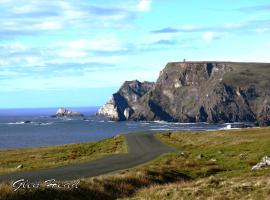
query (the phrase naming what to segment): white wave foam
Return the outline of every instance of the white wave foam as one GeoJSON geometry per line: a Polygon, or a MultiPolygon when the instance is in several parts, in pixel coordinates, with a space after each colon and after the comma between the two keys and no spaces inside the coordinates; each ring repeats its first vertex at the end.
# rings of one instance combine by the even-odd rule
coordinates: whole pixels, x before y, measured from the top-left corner
{"type": "Polygon", "coordinates": [[[155,119],[154,123],[165,124],[170,122],[156,120],[155,119]]]}
{"type": "Polygon", "coordinates": [[[52,122],[40,122],[26,121],[20,121],[16,122],[10,122],[6,124],[11,125],[39,125],[43,126],[47,125],[51,125],[54,123],[52,122]]]}
{"type": "Polygon", "coordinates": [[[168,128],[153,128],[149,130],[154,131],[165,131],[176,130],[178,129],[168,128]]]}
{"type": "Polygon", "coordinates": [[[232,128],[232,125],[230,124],[225,123],[227,124],[226,127],[221,128],[218,130],[229,130],[242,129],[240,128],[232,128]]]}
{"type": "Polygon", "coordinates": [[[25,122],[23,121],[19,121],[21,122],[12,122],[6,123],[9,125],[18,125],[25,124],[25,122]]]}
{"type": "MultiPolygon", "coordinates": [[[[153,122],[156,123],[161,124],[176,125],[194,125],[199,123],[186,123],[178,122],[174,122],[160,121],[157,120],[153,122]]],[[[207,124],[209,123],[204,123],[207,124]]]]}
{"type": "Polygon", "coordinates": [[[146,122],[142,122],[139,124],[144,125],[150,125],[152,123],[146,122]]]}
{"type": "Polygon", "coordinates": [[[49,122],[47,123],[33,123],[33,125],[46,126],[54,124],[52,123],[54,122],[49,122]]]}

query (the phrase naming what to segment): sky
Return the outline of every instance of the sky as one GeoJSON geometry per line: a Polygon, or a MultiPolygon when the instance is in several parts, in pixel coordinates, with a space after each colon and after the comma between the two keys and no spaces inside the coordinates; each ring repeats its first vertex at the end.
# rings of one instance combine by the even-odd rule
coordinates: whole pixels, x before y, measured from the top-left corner
{"type": "Polygon", "coordinates": [[[225,61],[270,62],[270,5],[269,0],[187,0],[108,0],[104,1],[98,0],[0,0],[0,108],[57,107],[63,106],[74,107],[99,106],[105,103],[112,93],[116,92],[125,80],[155,81],[159,73],[168,62],[187,60],[192,61],[210,60],[225,61]]]}

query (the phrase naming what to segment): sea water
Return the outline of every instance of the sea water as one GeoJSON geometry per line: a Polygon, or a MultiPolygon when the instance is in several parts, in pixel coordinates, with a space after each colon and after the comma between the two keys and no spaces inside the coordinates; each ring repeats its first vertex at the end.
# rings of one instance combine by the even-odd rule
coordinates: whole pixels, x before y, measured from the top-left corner
{"type": "Polygon", "coordinates": [[[97,107],[92,107],[88,108],[69,108],[72,110],[81,112],[85,117],[67,118],[56,118],[50,117],[56,112],[57,108],[27,109],[0,109],[0,148],[38,147],[65,144],[87,142],[92,141],[96,141],[114,136],[120,133],[135,133],[139,131],[155,131],[178,130],[187,130],[191,131],[196,130],[215,130],[225,128],[225,124],[190,123],[170,123],[161,121],[147,122],[137,122],[131,121],[117,122],[111,121],[108,119],[95,115],[98,109],[97,107]]]}

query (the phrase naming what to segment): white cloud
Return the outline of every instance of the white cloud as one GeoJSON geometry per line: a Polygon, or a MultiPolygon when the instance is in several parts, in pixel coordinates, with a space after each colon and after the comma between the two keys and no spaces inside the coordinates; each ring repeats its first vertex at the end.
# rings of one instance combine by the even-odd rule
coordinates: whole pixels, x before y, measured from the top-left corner
{"type": "Polygon", "coordinates": [[[34,68],[42,66],[46,65],[44,64],[44,59],[41,54],[39,49],[36,49],[21,42],[16,42],[12,43],[3,45],[0,45],[0,67],[15,68],[13,67],[19,68],[19,66],[23,66],[28,68],[30,67],[34,67],[34,68]]]}
{"type": "Polygon", "coordinates": [[[247,24],[243,23],[239,23],[233,22],[234,23],[229,22],[231,23],[226,23],[224,24],[224,28],[229,29],[238,29],[243,27],[247,24]]]}
{"type": "Polygon", "coordinates": [[[84,89],[102,87],[117,87],[127,80],[137,79],[142,81],[147,80],[151,80],[153,77],[153,72],[155,76],[158,74],[158,70],[154,71],[150,69],[135,70],[131,68],[127,68],[126,70],[114,70],[103,72],[101,77],[100,68],[95,71],[85,71],[82,75],[77,75],[72,69],[67,76],[66,71],[61,71],[61,73],[55,76],[52,76],[49,78],[38,75],[38,77],[33,77],[27,76],[21,77],[15,72],[6,71],[2,73],[0,71],[0,77],[1,75],[5,76],[10,75],[17,77],[11,80],[5,80],[1,81],[0,90],[3,91],[15,91],[28,89],[40,91],[44,90],[71,89],[84,89]],[[6,87],[7,84],[10,87],[6,87]]]}
{"type": "MultiPolygon", "coordinates": [[[[0,14],[0,28],[1,26],[0,35],[1,38],[15,38],[18,36],[28,35],[32,36],[38,34],[45,34],[48,32],[63,30],[79,29],[100,28],[111,28],[113,27],[124,28],[132,26],[135,15],[138,10],[130,7],[128,3],[116,5],[112,4],[106,5],[106,7],[102,5],[96,6],[89,2],[78,1],[78,2],[60,0],[56,1],[46,1],[22,0],[18,1],[14,0],[0,0],[2,10],[0,14]]],[[[142,3],[139,7],[143,10],[147,9],[148,3],[142,3]]]]}
{"type": "MultiPolygon", "coordinates": [[[[76,63],[86,65],[90,62],[90,65],[86,67],[92,68],[94,63],[103,65],[104,64],[114,65],[122,62],[125,57],[125,55],[118,56],[118,52],[125,51],[128,47],[124,44],[117,38],[113,35],[99,35],[101,36],[94,37],[90,39],[88,38],[84,38],[77,40],[65,41],[57,43],[48,43],[44,46],[35,46],[33,43],[29,46],[21,42],[16,41],[16,42],[4,45],[0,45],[0,67],[7,67],[15,71],[24,71],[31,73],[31,71],[36,71],[36,69],[42,67],[50,69],[51,74],[58,70],[58,66],[74,66],[76,69],[76,63]]],[[[63,71],[67,70],[63,68],[63,71]]]]}
{"type": "Polygon", "coordinates": [[[255,32],[258,33],[264,33],[269,31],[270,29],[270,28],[266,27],[262,28],[259,28],[255,29],[255,32]]]}
{"type": "Polygon", "coordinates": [[[12,0],[5,0],[6,5],[2,4],[3,0],[0,0],[0,5],[5,7],[0,15],[0,24],[1,28],[0,33],[0,38],[5,42],[0,47],[0,77],[4,77],[0,85],[1,89],[42,89],[89,87],[89,83],[94,82],[93,87],[99,86],[118,85],[123,81],[127,79],[133,79],[133,76],[144,79],[144,76],[152,76],[153,72],[151,70],[147,71],[142,70],[136,74],[132,73],[126,73],[129,67],[124,63],[128,57],[126,53],[121,54],[121,52],[137,50],[133,44],[134,41],[124,42],[130,38],[121,37],[113,34],[119,29],[112,30],[111,28],[133,27],[133,20],[139,12],[145,12],[150,10],[152,1],[148,0],[143,0],[139,2],[129,1],[122,4],[103,6],[102,4],[92,5],[91,3],[67,1],[61,0],[56,1],[12,0]],[[100,77],[101,71],[106,69],[106,74],[105,72],[101,81],[100,77]],[[108,31],[112,33],[106,34],[104,27],[109,27],[108,31]],[[96,29],[104,28],[97,34],[96,29]],[[39,34],[44,34],[44,37],[39,37],[39,34]],[[77,39],[73,40],[76,34],[77,39]]]}
{"type": "Polygon", "coordinates": [[[145,36],[141,39],[141,44],[151,44],[157,42],[161,40],[171,40],[179,38],[179,35],[180,37],[181,33],[161,33],[159,34],[149,34],[145,36]]]}
{"type": "Polygon", "coordinates": [[[35,69],[39,67],[44,67],[45,65],[45,63],[42,57],[29,55],[21,55],[19,56],[6,58],[2,58],[0,61],[0,67],[11,68],[9,69],[13,68],[14,71],[24,68],[26,70],[30,70],[35,69]]]}
{"type": "Polygon", "coordinates": [[[231,56],[225,59],[236,62],[262,62],[269,63],[270,61],[269,57],[270,51],[266,49],[262,50],[258,49],[247,51],[250,49],[247,49],[243,52],[242,52],[235,56],[231,56]]]}
{"type": "Polygon", "coordinates": [[[33,66],[39,66],[43,65],[43,66],[45,65],[41,63],[43,63],[43,59],[41,57],[33,56],[28,56],[24,58],[26,63],[28,64],[26,65],[33,66]]]}
{"type": "Polygon", "coordinates": [[[62,28],[63,26],[62,22],[58,21],[44,21],[46,22],[42,22],[34,25],[35,30],[36,29],[43,30],[58,30],[62,28]]]}
{"type": "Polygon", "coordinates": [[[13,0],[1,0],[0,3],[0,4],[4,4],[9,3],[13,0]]]}
{"type": "Polygon", "coordinates": [[[15,7],[13,10],[14,14],[24,14],[29,13],[35,11],[35,9],[37,9],[34,5],[28,4],[29,5],[24,5],[19,7],[15,7]]]}
{"type": "Polygon", "coordinates": [[[202,39],[207,42],[211,42],[213,39],[215,35],[214,32],[204,32],[202,35],[202,39]]]}
{"type": "Polygon", "coordinates": [[[28,47],[20,42],[14,42],[16,43],[12,43],[8,45],[3,46],[4,48],[8,50],[8,51],[12,53],[13,52],[24,51],[28,49],[28,47]]]}
{"type": "Polygon", "coordinates": [[[81,58],[76,61],[81,64],[85,64],[93,62],[95,63],[112,64],[116,64],[124,61],[125,60],[125,56],[108,56],[110,57],[90,55],[87,57],[81,58]]]}
{"type": "Polygon", "coordinates": [[[58,52],[58,56],[60,56],[66,58],[80,58],[88,56],[88,53],[87,52],[72,50],[63,50],[58,52]]]}
{"type": "Polygon", "coordinates": [[[19,76],[20,74],[20,73],[8,70],[1,70],[0,73],[0,78],[1,76],[4,77],[10,77],[19,76]]]}
{"type": "Polygon", "coordinates": [[[121,42],[121,41],[116,38],[115,36],[111,35],[107,35],[103,36],[99,36],[91,39],[82,39],[70,41],[63,42],[58,45],[58,47],[67,48],[73,50],[83,50],[102,51],[117,51],[124,50],[124,46],[121,42]]]}
{"type": "Polygon", "coordinates": [[[149,11],[151,8],[152,0],[140,0],[137,6],[138,11],[145,12],[149,11]]]}

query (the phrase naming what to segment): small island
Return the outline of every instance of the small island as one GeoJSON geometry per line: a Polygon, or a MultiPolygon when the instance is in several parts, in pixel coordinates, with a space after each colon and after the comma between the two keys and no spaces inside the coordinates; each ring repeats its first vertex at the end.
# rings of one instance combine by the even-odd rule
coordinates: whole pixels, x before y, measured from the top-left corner
{"type": "Polygon", "coordinates": [[[51,116],[54,117],[83,117],[84,115],[79,112],[74,111],[66,109],[67,108],[59,108],[54,115],[51,116]]]}

